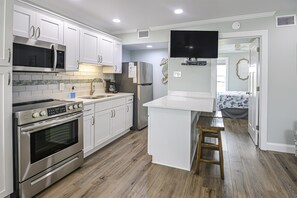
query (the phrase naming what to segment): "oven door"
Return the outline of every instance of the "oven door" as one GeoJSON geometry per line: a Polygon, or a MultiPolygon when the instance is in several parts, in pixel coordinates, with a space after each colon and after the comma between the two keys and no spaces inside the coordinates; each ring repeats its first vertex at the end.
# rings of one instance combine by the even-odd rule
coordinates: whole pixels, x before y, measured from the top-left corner
{"type": "Polygon", "coordinates": [[[19,143],[18,147],[19,157],[19,183],[37,174],[58,163],[79,152],[83,149],[83,114],[80,112],[47,120],[24,126],[18,127],[18,133],[19,143]]]}

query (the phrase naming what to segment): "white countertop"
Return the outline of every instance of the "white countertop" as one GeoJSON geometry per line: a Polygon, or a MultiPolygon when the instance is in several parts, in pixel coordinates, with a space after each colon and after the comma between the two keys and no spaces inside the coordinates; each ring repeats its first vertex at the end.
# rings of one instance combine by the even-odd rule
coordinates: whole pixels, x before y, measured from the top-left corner
{"type": "Polygon", "coordinates": [[[211,112],[213,111],[213,107],[214,99],[212,98],[196,98],[192,97],[174,96],[165,96],[163,97],[144,104],[143,106],[149,107],[160,108],[172,109],[181,110],[193,111],[206,112],[211,112]]]}
{"type": "MultiPolygon", "coordinates": [[[[83,99],[79,97],[83,97],[85,96],[80,96],[75,99],[76,100],[66,99],[69,100],[79,102],[83,102],[85,105],[90,104],[96,103],[104,101],[116,99],[129,96],[133,96],[135,94],[133,93],[121,93],[121,92],[114,94],[110,93],[106,93],[98,94],[99,95],[114,95],[111,97],[109,97],[97,99],[83,99]]],[[[96,96],[95,94],[94,96],[96,96]]]]}

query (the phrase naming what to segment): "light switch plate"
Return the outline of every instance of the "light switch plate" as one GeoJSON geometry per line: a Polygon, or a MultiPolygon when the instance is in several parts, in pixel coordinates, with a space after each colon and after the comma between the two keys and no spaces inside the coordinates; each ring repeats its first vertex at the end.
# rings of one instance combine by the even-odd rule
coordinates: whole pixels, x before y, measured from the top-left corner
{"type": "Polygon", "coordinates": [[[64,83],[60,83],[59,86],[59,90],[62,91],[66,88],[65,87],[64,83]]]}
{"type": "Polygon", "coordinates": [[[174,77],[179,78],[180,78],[182,74],[181,71],[174,71],[173,74],[174,77]]]}

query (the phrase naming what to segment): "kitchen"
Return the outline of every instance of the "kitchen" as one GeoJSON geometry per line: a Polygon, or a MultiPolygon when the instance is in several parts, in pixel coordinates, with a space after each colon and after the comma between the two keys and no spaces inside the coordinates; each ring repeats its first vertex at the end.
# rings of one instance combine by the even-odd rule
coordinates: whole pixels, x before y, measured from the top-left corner
{"type": "MultiPolygon", "coordinates": [[[[147,144],[150,155],[152,143],[149,136],[144,135],[148,129],[148,134],[155,130],[157,134],[168,126],[172,120],[179,119],[168,117],[164,119],[153,116],[154,112],[147,113],[157,105],[149,102],[156,98],[155,89],[159,90],[160,79],[155,80],[155,72],[161,73],[159,65],[146,64],[140,59],[125,56],[127,49],[135,48],[139,50],[138,45],[142,45],[141,50],[146,50],[150,44],[155,45],[149,40],[142,40],[135,44],[129,40],[129,36],[102,31],[92,23],[89,25],[53,12],[51,8],[44,7],[28,1],[16,1],[2,0],[1,5],[1,20],[0,27],[2,36],[0,42],[1,46],[0,50],[1,106],[0,124],[4,132],[0,139],[4,146],[0,154],[1,162],[0,171],[1,178],[0,197],[5,197],[14,192],[13,196],[28,197],[45,195],[46,188],[59,188],[60,195],[52,194],[50,196],[59,196],[84,186],[86,195],[94,196],[91,191],[98,192],[113,193],[113,189],[100,189],[99,184],[113,175],[106,165],[110,162],[116,162],[113,171],[117,172],[134,185],[133,176],[139,174],[148,166],[159,171],[163,168],[157,166],[157,162],[150,158],[145,149],[147,144]],[[52,185],[56,182],[66,184],[62,178],[68,175],[65,179],[85,174],[81,184],[77,179],[75,185],[67,187],[63,193],[63,187],[52,185]],[[147,119],[148,113],[154,120],[152,122],[161,124],[156,128],[145,128],[149,124],[147,119]],[[103,172],[93,172],[100,167],[91,170],[86,168],[92,163],[100,165],[103,172]],[[121,164],[125,165],[130,163],[138,165],[127,168],[128,171],[117,169],[121,164]],[[85,177],[91,178],[94,173],[94,181],[83,184],[85,177]],[[130,168],[135,168],[135,172],[131,172],[130,168]],[[129,152],[136,152],[133,156],[129,152]]],[[[180,81],[195,71],[200,70],[203,79],[203,68],[193,66],[187,71],[178,68],[181,59],[170,59],[169,64],[169,83],[168,94],[183,97],[185,92],[171,89],[174,82],[178,88],[180,81]]],[[[189,108],[188,112],[213,111],[212,105],[215,97],[211,83],[209,95],[203,99],[195,100],[196,95],[185,95],[195,102],[202,105],[197,109],[189,108]]],[[[192,159],[187,159],[187,163],[184,167],[176,166],[191,172],[192,159]]],[[[213,69],[213,60],[206,63],[206,70],[213,69]]],[[[190,83],[185,86],[199,92],[199,82],[195,89],[190,83]]],[[[115,191],[119,194],[124,191],[118,183],[118,190],[114,185],[115,191]]],[[[177,101],[178,105],[185,103],[184,108],[192,101],[177,101]]],[[[163,181],[154,174],[149,180],[163,181]]],[[[188,119],[197,121],[197,115],[191,114],[188,119]]],[[[163,42],[161,49],[168,48],[168,42],[163,42]]],[[[186,174],[172,169],[175,175],[186,174]]],[[[181,115],[183,110],[179,111],[172,114],[181,115]]],[[[183,130],[182,128],[175,128],[174,131],[183,130]]],[[[115,177],[113,181],[123,179],[115,177]]],[[[165,109],[162,103],[160,108],[165,109]]],[[[177,127],[180,121],[176,120],[177,127]]],[[[160,57],[156,62],[162,61],[160,57]]],[[[163,58],[169,58],[162,54],[163,58]]],[[[212,70],[209,77],[213,75],[212,70]]],[[[136,193],[135,197],[141,195],[136,193]]]]}

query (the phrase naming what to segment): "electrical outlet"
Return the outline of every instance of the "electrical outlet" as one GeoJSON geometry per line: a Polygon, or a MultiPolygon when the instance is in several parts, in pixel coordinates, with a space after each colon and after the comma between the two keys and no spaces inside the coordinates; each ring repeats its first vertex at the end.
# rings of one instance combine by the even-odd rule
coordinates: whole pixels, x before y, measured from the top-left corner
{"type": "Polygon", "coordinates": [[[179,78],[180,78],[182,74],[181,71],[174,71],[173,74],[174,77],[179,78]]]}
{"type": "Polygon", "coordinates": [[[60,83],[59,86],[59,90],[62,91],[66,88],[65,87],[64,83],[60,83]]]}

